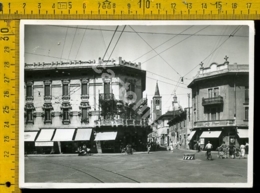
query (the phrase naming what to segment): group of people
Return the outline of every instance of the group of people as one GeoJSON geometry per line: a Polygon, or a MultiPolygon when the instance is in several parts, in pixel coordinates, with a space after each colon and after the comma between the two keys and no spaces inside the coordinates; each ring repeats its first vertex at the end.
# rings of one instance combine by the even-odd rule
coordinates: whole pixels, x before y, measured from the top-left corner
{"type": "MultiPolygon", "coordinates": [[[[218,152],[218,156],[221,158],[226,158],[230,157],[233,158],[237,157],[241,158],[245,158],[246,149],[247,151],[248,149],[248,144],[245,145],[243,144],[240,145],[240,148],[239,148],[234,145],[226,145],[224,141],[223,141],[221,145],[217,148],[218,152]]],[[[206,156],[208,160],[212,160],[211,152],[213,148],[213,145],[212,145],[209,140],[205,147],[206,152],[206,156]]],[[[200,152],[201,150],[201,145],[199,141],[197,141],[197,151],[200,152]]]]}
{"type": "Polygon", "coordinates": [[[78,153],[78,156],[91,155],[91,151],[90,148],[87,148],[86,144],[83,144],[81,148],[81,146],[79,146],[76,152],[78,153]]]}
{"type": "Polygon", "coordinates": [[[220,147],[218,147],[219,157],[223,158],[227,158],[229,153],[229,157],[233,158],[237,157],[241,158],[245,158],[246,151],[248,148],[248,144],[241,144],[240,147],[236,147],[235,145],[231,145],[227,146],[224,141],[220,147]]]}

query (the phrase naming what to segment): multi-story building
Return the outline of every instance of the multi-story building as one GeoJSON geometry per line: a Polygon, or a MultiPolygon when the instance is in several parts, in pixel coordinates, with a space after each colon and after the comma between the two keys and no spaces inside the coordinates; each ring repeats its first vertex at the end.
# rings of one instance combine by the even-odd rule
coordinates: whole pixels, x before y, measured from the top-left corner
{"type": "Polygon", "coordinates": [[[203,67],[202,62],[200,70],[188,87],[192,89],[193,129],[189,137],[191,141],[196,140],[200,140],[201,144],[204,144],[210,141],[215,149],[224,141],[228,145],[232,144],[237,145],[248,142],[248,123],[249,119],[248,115],[249,103],[249,64],[229,64],[226,56],[223,64],[212,63],[209,67],[203,67]]]}
{"type": "Polygon", "coordinates": [[[147,107],[147,99],[142,98],[146,83],[146,72],[141,69],[141,64],[134,63],[123,60],[120,56],[118,60],[99,60],[43,63],[25,64],[24,80],[25,84],[24,91],[25,89],[25,144],[26,152],[51,152],[74,153],[79,145],[86,144],[94,152],[119,152],[122,147],[129,143],[138,151],[143,149],[147,139],[147,135],[149,128],[147,121],[149,117],[149,107],[147,107]]]}
{"type": "Polygon", "coordinates": [[[189,121],[188,112],[189,114],[188,108],[186,108],[183,110],[181,106],[178,103],[176,93],[173,98],[173,102],[172,103],[173,109],[172,116],[168,123],[169,127],[169,137],[170,141],[174,144],[178,144],[179,146],[183,148],[187,148],[187,144],[186,142],[187,136],[189,133],[188,129],[189,125],[189,121]]]}

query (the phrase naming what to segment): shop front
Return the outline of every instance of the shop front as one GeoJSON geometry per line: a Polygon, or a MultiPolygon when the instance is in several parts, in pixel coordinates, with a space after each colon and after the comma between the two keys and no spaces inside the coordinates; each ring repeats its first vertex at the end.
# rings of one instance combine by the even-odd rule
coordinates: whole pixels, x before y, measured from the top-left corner
{"type": "Polygon", "coordinates": [[[91,139],[92,133],[92,129],[90,128],[42,128],[38,131],[29,132],[25,132],[25,153],[28,154],[45,154],[68,153],[77,153],[77,151],[78,147],[83,145],[84,144],[88,146],[86,147],[93,149],[92,146],[91,139]]]}
{"type": "Polygon", "coordinates": [[[212,131],[208,130],[210,131],[203,131],[201,135],[200,136],[200,143],[202,148],[204,149],[207,143],[210,142],[213,146],[213,150],[215,150],[222,144],[222,140],[221,135],[222,131],[212,131]]]}

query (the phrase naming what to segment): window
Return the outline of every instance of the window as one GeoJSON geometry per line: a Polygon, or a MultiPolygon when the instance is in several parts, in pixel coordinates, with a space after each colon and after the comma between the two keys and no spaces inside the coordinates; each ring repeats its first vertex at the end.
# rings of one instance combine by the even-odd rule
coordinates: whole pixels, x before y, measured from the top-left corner
{"type": "Polygon", "coordinates": [[[63,96],[68,96],[69,95],[68,88],[68,84],[63,84],[63,88],[62,92],[63,96]]]}
{"type": "Polygon", "coordinates": [[[160,104],[160,100],[156,99],[158,100],[155,101],[157,106],[158,105],[160,104]]]}
{"type": "Polygon", "coordinates": [[[249,101],[249,88],[247,87],[245,87],[245,103],[248,103],[249,101]]]}
{"type": "Polygon", "coordinates": [[[26,96],[28,97],[32,97],[33,95],[32,89],[32,85],[27,85],[26,90],[26,96]]]}
{"type": "Polygon", "coordinates": [[[69,121],[69,110],[67,109],[63,109],[63,121],[69,121]]]}
{"type": "Polygon", "coordinates": [[[211,121],[216,120],[220,120],[220,115],[219,108],[211,108],[209,111],[208,116],[208,120],[213,120],[211,121]]]}
{"type": "Polygon", "coordinates": [[[247,107],[245,107],[245,120],[248,120],[249,114],[248,115],[249,111],[248,113],[249,108],[247,107]]]}
{"type": "Polygon", "coordinates": [[[219,96],[219,88],[214,88],[214,97],[215,97],[219,96]]]}
{"type": "Polygon", "coordinates": [[[106,94],[110,94],[110,82],[105,82],[104,85],[104,93],[106,94]]]}
{"type": "Polygon", "coordinates": [[[212,89],[208,89],[208,98],[212,98],[212,89]]]}
{"type": "Polygon", "coordinates": [[[212,108],[211,111],[211,120],[216,120],[216,108],[212,108]]]}
{"type": "Polygon", "coordinates": [[[88,90],[87,86],[89,86],[85,83],[82,83],[82,95],[88,95],[88,90]]]}
{"type": "Polygon", "coordinates": [[[51,122],[51,114],[50,109],[45,109],[45,124],[47,122],[51,122]]]}
{"type": "Polygon", "coordinates": [[[51,96],[50,87],[50,85],[45,85],[44,90],[44,96],[51,96]]]}
{"type": "Polygon", "coordinates": [[[86,108],[82,108],[82,117],[81,122],[88,123],[89,122],[88,117],[88,109],[86,108]]]}
{"type": "Polygon", "coordinates": [[[33,123],[33,110],[32,109],[28,109],[27,111],[26,109],[26,116],[27,114],[26,121],[28,123],[33,123]]]}

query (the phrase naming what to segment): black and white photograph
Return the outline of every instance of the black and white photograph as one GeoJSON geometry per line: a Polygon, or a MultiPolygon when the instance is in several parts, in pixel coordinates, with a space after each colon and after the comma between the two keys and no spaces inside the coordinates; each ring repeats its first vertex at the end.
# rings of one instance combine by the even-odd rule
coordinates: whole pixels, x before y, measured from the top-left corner
{"type": "Polygon", "coordinates": [[[254,86],[254,23],[250,21],[151,21],[51,20],[20,20],[20,106],[19,123],[20,127],[19,140],[19,188],[110,188],[209,187],[253,187],[253,128],[254,86]]]}

